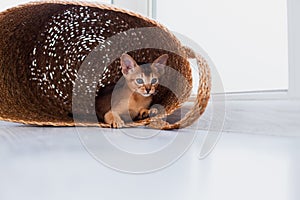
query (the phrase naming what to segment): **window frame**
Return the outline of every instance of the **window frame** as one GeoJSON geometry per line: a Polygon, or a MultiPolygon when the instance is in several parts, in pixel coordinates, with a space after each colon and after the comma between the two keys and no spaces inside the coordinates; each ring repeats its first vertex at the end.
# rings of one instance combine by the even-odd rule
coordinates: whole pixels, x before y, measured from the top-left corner
{"type": "MultiPolygon", "coordinates": [[[[144,2],[148,9],[147,9],[148,11],[147,16],[149,17],[156,18],[156,9],[157,3],[156,5],[157,0],[146,0],[142,1],[144,2]]],[[[117,5],[119,1],[125,1],[123,0],[110,0],[111,5],[112,4],[117,5]]],[[[138,7],[136,7],[136,4],[131,6],[133,6],[133,8],[138,9],[138,7]]]]}
{"type": "Polygon", "coordinates": [[[288,94],[289,98],[294,99],[299,99],[300,97],[300,57],[296,55],[298,54],[299,56],[300,52],[300,29],[297,25],[300,21],[300,2],[296,0],[287,0],[288,18],[288,44],[289,74],[289,81],[288,94]]]}

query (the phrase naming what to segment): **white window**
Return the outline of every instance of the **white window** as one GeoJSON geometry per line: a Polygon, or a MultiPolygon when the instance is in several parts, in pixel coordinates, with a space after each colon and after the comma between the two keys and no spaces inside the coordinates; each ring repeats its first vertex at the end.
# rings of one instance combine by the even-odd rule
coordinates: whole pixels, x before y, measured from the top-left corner
{"type": "Polygon", "coordinates": [[[164,24],[172,30],[183,34],[195,41],[205,50],[213,61],[222,79],[225,91],[226,92],[256,91],[267,90],[281,90],[288,89],[288,46],[287,9],[286,0],[225,0],[187,0],[183,1],[163,0],[157,0],[157,20],[164,24]]]}

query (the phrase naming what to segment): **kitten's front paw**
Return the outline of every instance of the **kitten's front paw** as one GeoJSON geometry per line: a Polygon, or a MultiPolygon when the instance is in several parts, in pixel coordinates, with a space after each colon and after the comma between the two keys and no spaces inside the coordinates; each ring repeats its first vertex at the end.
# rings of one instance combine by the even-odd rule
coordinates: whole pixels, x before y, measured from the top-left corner
{"type": "Polygon", "coordinates": [[[156,108],[151,108],[149,111],[149,117],[153,117],[157,115],[158,113],[158,109],[156,108]]]}
{"type": "Polygon", "coordinates": [[[141,109],[137,118],[141,120],[149,117],[150,111],[147,109],[141,109]]]}
{"type": "Polygon", "coordinates": [[[112,127],[110,128],[122,128],[125,124],[123,120],[122,120],[118,114],[111,111],[107,113],[106,113],[104,117],[104,121],[112,127]]]}
{"type": "Polygon", "coordinates": [[[142,109],[139,114],[138,119],[144,119],[149,117],[153,117],[157,115],[158,113],[158,109],[154,108],[149,109],[151,110],[146,109],[142,109]]]}
{"type": "Polygon", "coordinates": [[[112,128],[122,128],[125,124],[123,120],[119,119],[115,120],[113,120],[110,124],[112,128]]]}

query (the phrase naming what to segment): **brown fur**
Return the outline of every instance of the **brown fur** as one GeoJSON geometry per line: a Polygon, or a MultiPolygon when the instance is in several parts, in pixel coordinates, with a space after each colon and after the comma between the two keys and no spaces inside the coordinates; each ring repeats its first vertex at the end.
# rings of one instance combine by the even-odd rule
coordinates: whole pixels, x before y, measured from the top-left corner
{"type": "Polygon", "coordinates": [[[152,97],[155,92],[158,85],[158,79],[164,72],[164,67],[169,56],[165,54],[156,59],[151,65],[147,64],[139,66],[134,60],[134,59],[127,54],[123,54],[121,57],[121,64],[123,76],[120,81],[116,86],[107,86],[96,98],[96,112],[99,120],[108,123],[114,128],[120,128],[124,125],[124,121],[140,119],[147,117],[151,114],[157,114],[158,110],[154,108],[150,109],[149,108],[152,102],[152,97]]]}

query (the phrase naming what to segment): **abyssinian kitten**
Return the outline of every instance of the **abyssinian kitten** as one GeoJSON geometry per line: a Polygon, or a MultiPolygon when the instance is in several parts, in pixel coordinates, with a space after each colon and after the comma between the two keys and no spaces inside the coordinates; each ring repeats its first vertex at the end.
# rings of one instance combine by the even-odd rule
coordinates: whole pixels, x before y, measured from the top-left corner
{"type": "Polygon", "coordinates": [[[152,102],[153,95],[156,91],[159,82],[159,78],[164,74],[168,57],[167,53],[157,58],[152,64],[138,65],[134,59],[129,54],[123,54],[120,59],[121,67],[123,76],[118,84],[112,88],[105,88],[103,92],[96,97],[96,112],[99,120],[111,125],[114,128],[120,128],[124,125],[124,121],[128,121],[137,119],[141,119],[157,114],[158,110],[154,108],[149,109],[152,102]]]}

